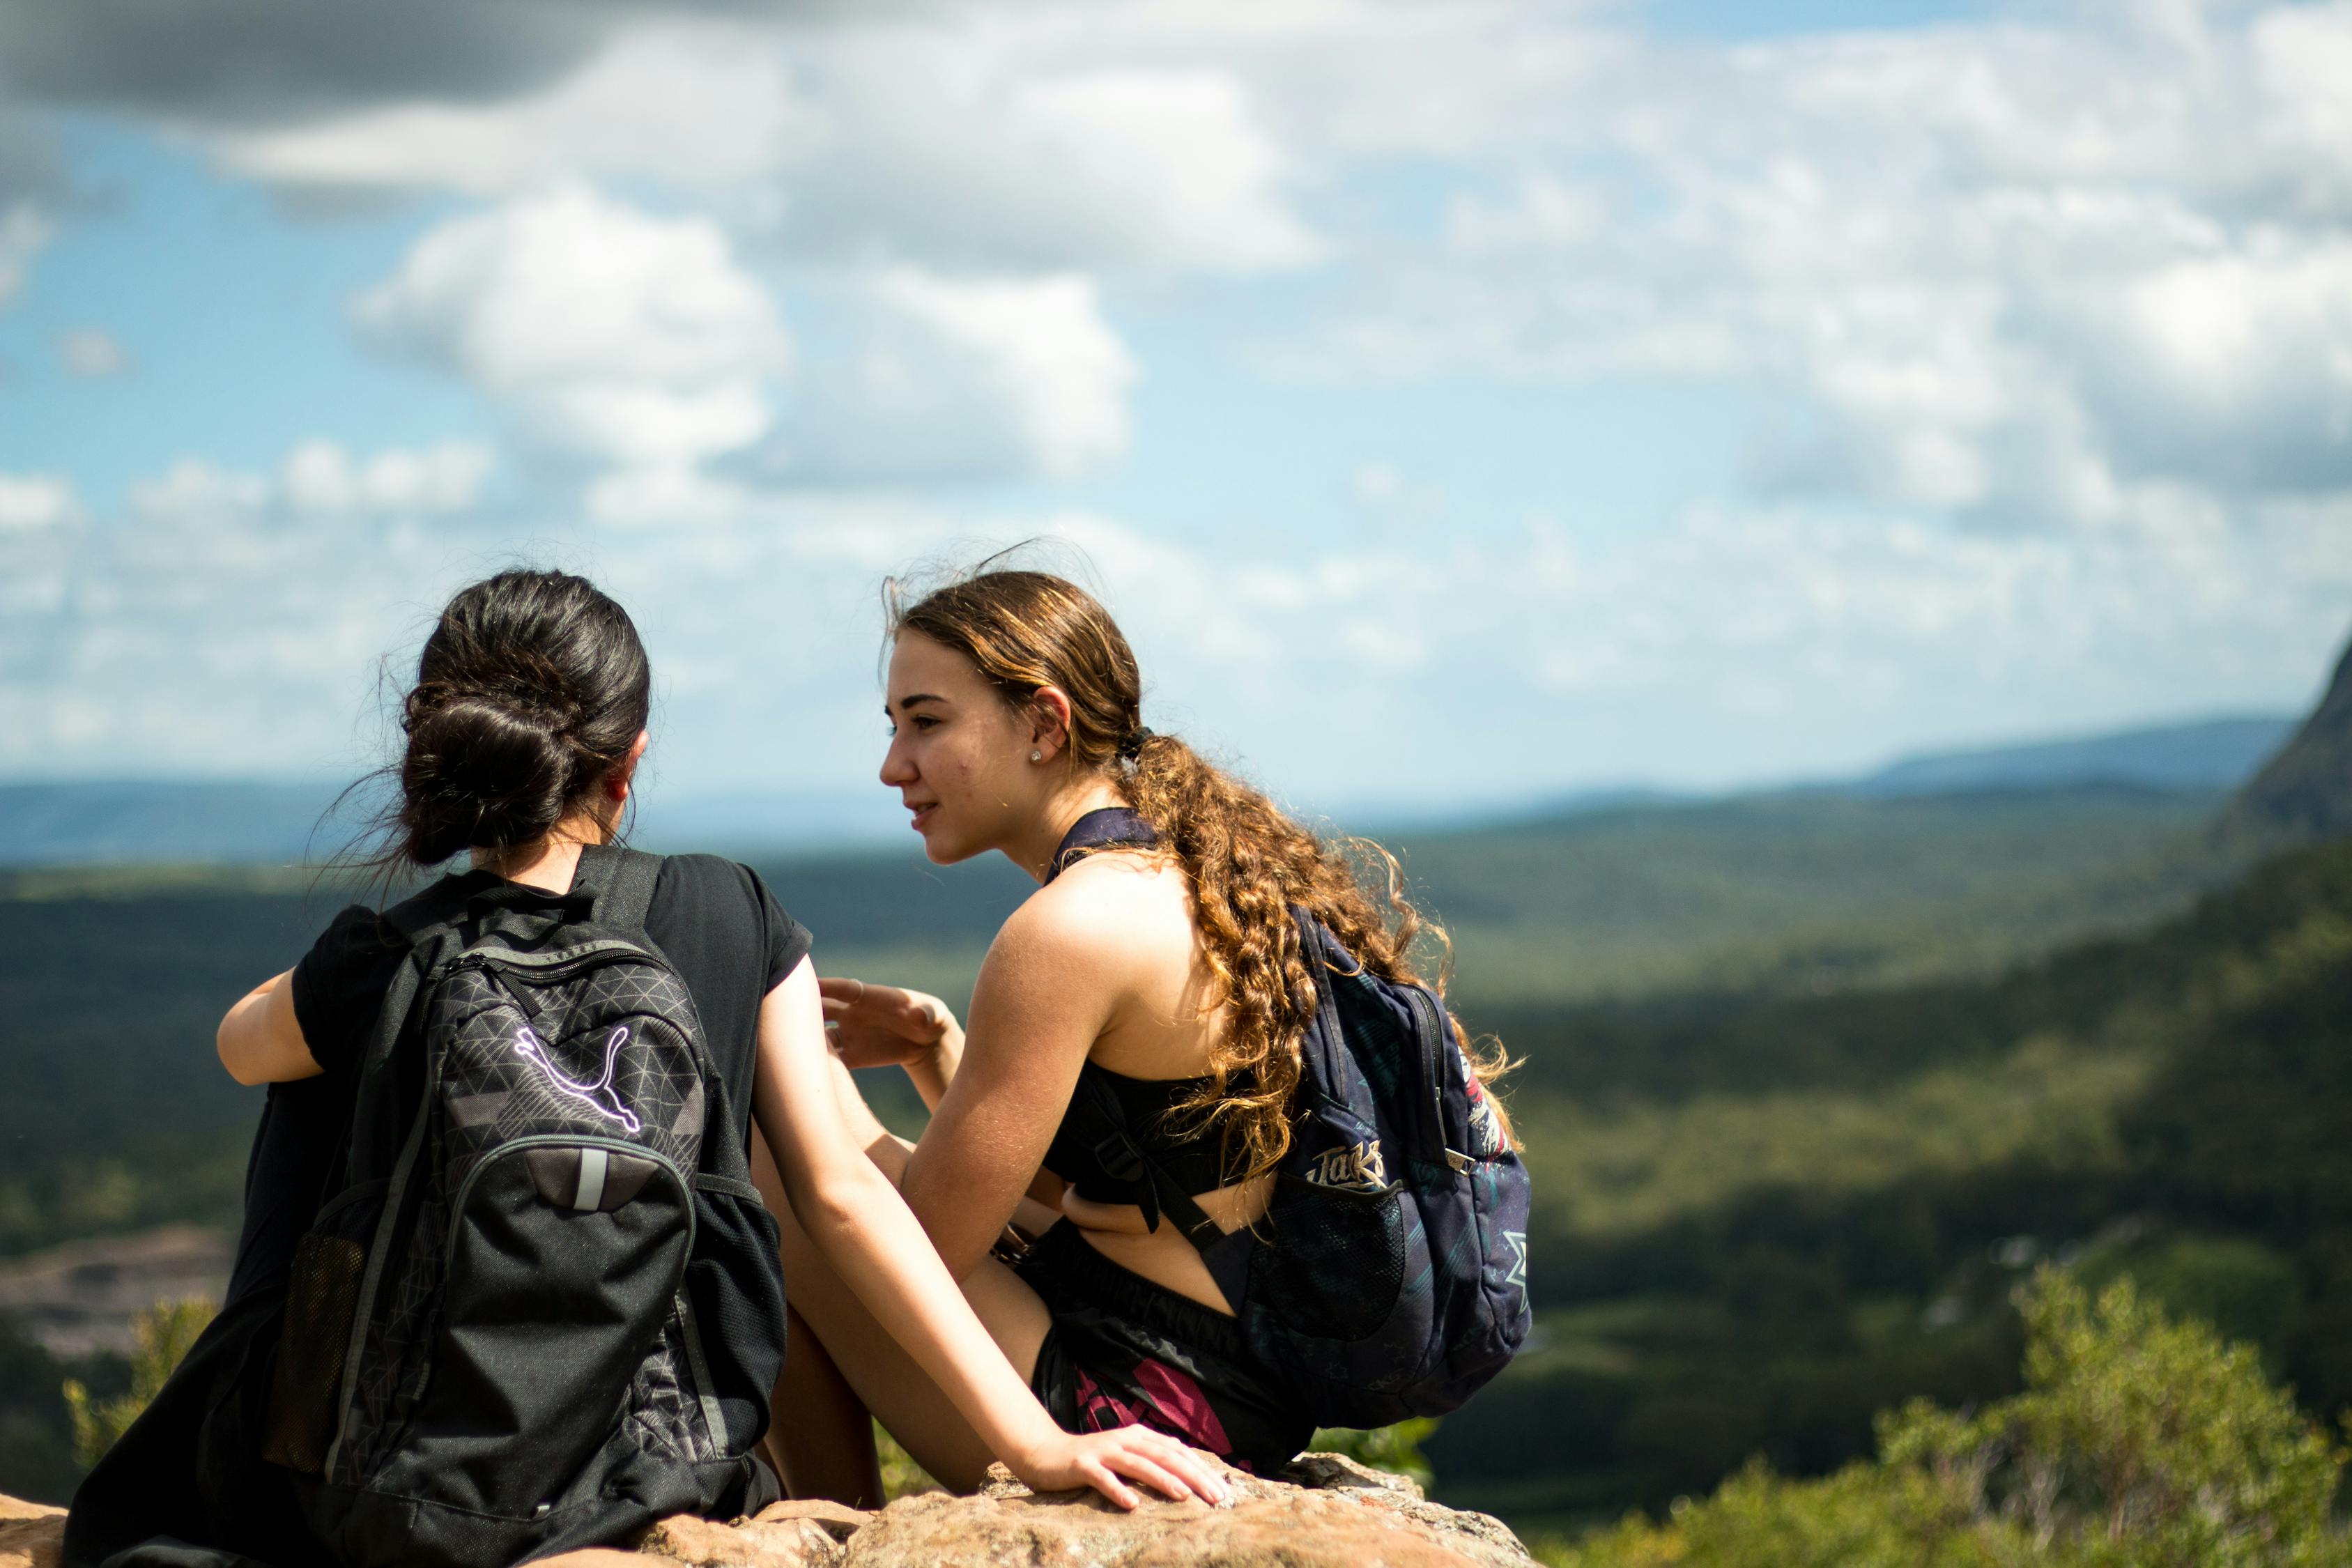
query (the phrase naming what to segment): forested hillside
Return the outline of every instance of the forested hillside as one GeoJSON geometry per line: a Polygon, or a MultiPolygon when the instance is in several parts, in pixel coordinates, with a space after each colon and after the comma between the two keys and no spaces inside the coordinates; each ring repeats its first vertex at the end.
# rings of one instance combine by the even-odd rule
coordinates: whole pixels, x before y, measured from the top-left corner
{"type": "Polygon", "coordinates": [[[2252,1342],[2323,1418],[2352,1405],[2352,841],[2284,856],[2149,935],[2077,948],[1997,980],[1809,999],[1655,1003],[1519,1018],[1514,1041],[1527,1059],[1513,1102],[1544,1197],[1532,1251],[1543,1343],[1430,1446],[1441,1475],[1495,1477],[1457,1494],[1526,1519],[1701,1492],[1756,1452],[1785,1470],[1813,1474],[1870,1449],[1872,1412],[1915,1393],[1961,1405],[2012,1391],[2018,1342],[2006,1292],[2020,1270],[2055,1256],[2099,1278],[2128,1270],[2157,1298],[2252,1342]]]}

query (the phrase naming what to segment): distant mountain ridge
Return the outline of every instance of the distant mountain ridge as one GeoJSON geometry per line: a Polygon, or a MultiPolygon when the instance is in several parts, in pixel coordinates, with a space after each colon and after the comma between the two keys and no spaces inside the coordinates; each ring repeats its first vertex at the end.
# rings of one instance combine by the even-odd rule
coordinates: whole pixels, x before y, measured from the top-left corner
{"type": "MultiPolygon", "coordinates": [[[[253,781],[96,780],[0,784],[0,866],[32,867],[184,863],[283,865],[317,863],[339,852],[365,828],[373,802],[360,793],[344,801],[342,784],[253,781]]],[[[633,842],[656,850],[706,848],[778,849],[802,852],[874,847],[905,834],[904,816],[888,792],[757,792],[666,796],[657,788],[643,792],[646,803],[633,823],[633,842]]]]}
{"type": "MultiPolygon", "coordinates": [[[[331,856],[361,828],[368,807],[348,804],[329,819],[342,786],[327,783],[104,780],[0,784],[0,866],[26,867],[153,863],[288,864],[331,856]]],[[[2237,716],[2060,740],[1916,756],[1860,778],[1801,786],[1802,791],[1873,799],[2120,785],[2166,791],[2224,793],[2244,784],[2296,729],[2294,719],[2273,716],[2237,716]]],[[[711,848],[743,853],[854,851],[905,841],[902,817],[888,792],[741,791],[670,795],[647,789],[635,840],[653,849],[711,848]]],[[[1383,831],[1441,832],[1500,818],[1525,821],[1696,804],[1699,796],[1626,786],[1584,792],[1504,812],[1368,809],[1339,814],[1383,831]]],[[[2342,672],[2314,725],[2326,717],[2352,757],[2352,694],[2342,672]]],[[[2291,769],[2276,787],[2292,814],[2313,788],[2291,769]]],[[[2323,759],[2295,765],[2326,773],[2323,759]]]]}
{"type": "Polygon", "coordinates": [[[2288,741],[2297,726],[2293,717],[2263,715],[2232,717],[1995,748],[1933,753],[1906,758],[1843,788],[1849,793],[1877,796],[2115,784],[2161,789],[2227,791],[2245,782],[2288,741]]]}

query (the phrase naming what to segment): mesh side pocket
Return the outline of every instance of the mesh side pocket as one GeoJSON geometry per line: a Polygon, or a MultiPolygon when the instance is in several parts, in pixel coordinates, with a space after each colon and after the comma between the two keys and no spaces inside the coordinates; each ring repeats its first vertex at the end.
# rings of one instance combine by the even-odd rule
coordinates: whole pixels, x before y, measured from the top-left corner
{"type": "Polygon", "coordinates": [[[1295,1334],[1342,1341],[1363,1340],[1377,1331],[1394,1311],[1402,1288],[1406,1256],[1405,1220],[1397,1191],[1359,1192],[1327,1187],[1284,1176],[1273,1215],[1274,1238],[1269,1256],[1262,1259],[1264,1300],[1286,1329],[1295,1334]]]}
{"type": "Polygon", "coordinates": [[[700,1338],[700,1354],[727,1430],[713,1435],[729,1454],[747,1453],[769,1426],[769,1398],[783,1361],[785,1298],[779,1261],[777,1224],[751,1186],[705,1176],[697,1179],[695,1197],[698,1217],[693,1256],[685,1271],[685,1283],[700,1338]]]}
{"type": "Polygon", "coordinates": [[[262,1457],[268,1461],[307,1474],[320,1474],[333,1436],[336,1408],[366,1256],[358,1241],[315,1230],[299,1239],[290,1267],[285,1320],[270,1396],[262,1457]]]}

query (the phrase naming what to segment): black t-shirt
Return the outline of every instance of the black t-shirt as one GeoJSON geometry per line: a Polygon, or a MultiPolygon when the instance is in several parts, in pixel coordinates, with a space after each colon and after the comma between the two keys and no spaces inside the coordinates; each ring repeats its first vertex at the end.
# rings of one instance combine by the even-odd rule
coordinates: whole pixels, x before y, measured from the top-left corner
{"type": "MultiPolygon", "coordinates": [[[[369,908],[354,905],[339,914],[294,969],[291,983],[295,1016],[321,1074],[272,1086],[247,1165],[245,1220],[229,1292],[230,1300],[289,1266],[295,1243],[310,1223],[354,1106],[355,1068],[371,1038],[386,989],[408,945],[369,908]]],[[[761,1003],[810,952],[811,934],[782,910],[755,871],[715,856],[667,857],[662,865],[645,921],[647,933],[685,981],[696,1006],[715,1068],[725,1082],[748,1085],[761,1003]]],[[[739,1135],[749,1141],[750,1095],[736,1107],[739,1135]]],[[[488,889],[500,879],[478,869],[458,879],[488,889]]]]}

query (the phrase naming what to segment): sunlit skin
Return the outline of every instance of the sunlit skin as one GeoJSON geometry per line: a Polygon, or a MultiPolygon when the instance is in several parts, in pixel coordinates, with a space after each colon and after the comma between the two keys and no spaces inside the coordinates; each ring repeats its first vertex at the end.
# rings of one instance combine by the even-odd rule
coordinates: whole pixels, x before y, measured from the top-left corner
{"type": "MultiPolygon", "coordinates": [[[[833,1288],[844,1287],[899,1355],[919,1368],[941,1404],[940,1473],[973,1483],[991,1458],[1002,1458],[1031,1484],[1046,1489],[1092,1485],[1126,1508],[1140,1500],[1130,1479],[1173,1497],[1227,1501],[1230,1490],[1205,1457],[1166,1436],[1136,1427],[1078,1436],[1056,1428],[1025,1384],[1029,1362],[1010,1365],[992,1325],[982,1322],[848,1121],[834,1109],[835,1064],[814,968],[805,958],[765,996],[758,1019],[752,1103],[758,1172],[764,1196],[787,1230],[822,1261],[833,1288]]],[[[641,732],[631,751],[585,803],[534,845],[502,853],[477,850],[473,864],[520,883],[560,893],[571,888],[583,847],[611,838],[648,741],[641,732]]],[[[266,982],[232,1007],[220,1026],[217,1048],[231,1075],[248,1084],[304,1079],[320,1073],[292,1011],[290,972],[266,982]]],[[[879,1504],[861,1482],[845,1500],[879,1504]]]]}
{"type": "Polygon", "coordinates": [[[1099,773],[1073,773],[1064,754],[1071,704],[1057,687],[1041,688],[1027,712],[1013,710],[964,656],[917,633],[898,637],[889,662],[885,712],[893,729],[879,776],[884,784],[898,790],[933,863],[951,864],[998,849],[1042,882],[1051,856],[1070,826],[1090,810],[1124,804],[1114,784],[1099,773]]]}

